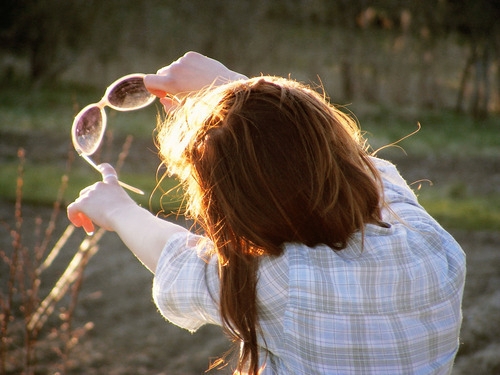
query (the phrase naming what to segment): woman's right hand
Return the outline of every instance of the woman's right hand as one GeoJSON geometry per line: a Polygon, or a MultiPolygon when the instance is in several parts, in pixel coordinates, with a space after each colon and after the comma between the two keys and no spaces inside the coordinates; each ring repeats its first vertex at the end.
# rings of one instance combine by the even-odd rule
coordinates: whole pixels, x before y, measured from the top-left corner
{"type": "Polygon", "coordinates": [[[224,65],[218,61],[195,52],[189,52],[169,65],[162,68],[155,74],[149,74],[144,78],[144,82],[148,90],[158,97],[167,110],[179,103],[178,98],[200,90],[211,85],[220,85],[232,81],[246,78],[245,76],[229,69],[224,65]]]}
{"type": "Polygon", "coordinates": [[[67,211],[69,220],[77,227],[83,227],[88,234],[94,233],[94,224],[109,231],[115,231],[115,218],[121,215],[116,213],[129,210],[137,205],[128,195],[118,183],[116,172],[111,165],[105,163],[99,166],[104,181],[96,183],[82,190],[78,198],[68,206],[67,211]]]}
{"type": "Polygon", "coordinates": [[[84,189],[76,200],[67,207],[68,219],[77,227],[83,227],[88,234],[93,234],[95,225],[104,229],[116,232],[125,244],[151,271],[155,272],[158,260],[167,241],[175,233],[187,231],[184,227],[154,216],[147,210],[136,204],[119,184],[115,171],[111,165],[102,163],[99,167],[103,177],[102,181],[84,189]]]}

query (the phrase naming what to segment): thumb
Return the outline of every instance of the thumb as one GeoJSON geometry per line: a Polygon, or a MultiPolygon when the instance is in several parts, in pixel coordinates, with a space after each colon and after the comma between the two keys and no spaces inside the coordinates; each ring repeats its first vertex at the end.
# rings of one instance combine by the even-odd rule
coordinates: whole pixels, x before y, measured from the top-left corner
{"type": "Polygon", "coordinates": [[[167,93],[160,79],[158,79],[158,76],[154,74],[147,74],[144,78],[144,83],[148,91],[149,91],[154,95],[160,98],[166,97],[167,93]]]}

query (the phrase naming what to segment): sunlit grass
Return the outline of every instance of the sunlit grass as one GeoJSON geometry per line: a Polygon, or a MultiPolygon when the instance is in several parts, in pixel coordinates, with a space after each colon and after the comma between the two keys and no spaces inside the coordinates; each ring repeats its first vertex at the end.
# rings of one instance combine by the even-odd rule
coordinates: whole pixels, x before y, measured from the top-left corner
{"type": "MultiPolygon", "coordinates": [[[[361,127],[365,132],[371,146],[376,149],[398,141],[417,130],[415,134],[401,141],[398,145],[408,153],[417,156],[430,155],[428,154],[455,156],[497,156],[500,149],[500,133],[497,128],[500,121],[499,115],[494,115],[481,121],[477,121],[466,115],[456,113],[451,110],[421,110],[394,108],[385,108],[381,106],[362,106],[356,114],[361,127]]],[[[356,111],[355,105],[351,110],[356,111]]]]}
{"type": "Polygon", "coordinates": [[[420,202],[433,217],[444,227],[448,229],[453,229],[497,231],[500,227],[500,196],[495,196],[491,197],[440,198],[425,197],[421,198],[420,202]]]}
{"type": "MultiPolygon", "coordinates": [[[[161,188],[157,188],[157,184],[154,173],[134,173],[128,172],[120,174],[120,179],[144,191],[144,195],[130,193],[131,197],[139,204],[156,212],[162,209],[168,212],[177,210],[181,199],[180,192],[174,188],[179,184],[175,179],[164,179],[161,183],[161,188]],[[167,196],[162,198],[163,193],[172,190],[167,196]]],[[[23,184],[23,202],[38,205],[49,205],[56,200],[59,187],[65,174],[59,166],[52,164],[33,164],[28,162],[24,167],[23,184]]],[[[72,168],[68,175],[68,184],[64,195],[65,201],[69,203],[78,197],[80,190],[100,180],[100,175],[90,167],[84,165],[80,168],[72,168]]],[[[16,189],[17,169],[17,162],[11,162],[1,164],[0,195],[3,199],[14,201],[16,189]]]]}

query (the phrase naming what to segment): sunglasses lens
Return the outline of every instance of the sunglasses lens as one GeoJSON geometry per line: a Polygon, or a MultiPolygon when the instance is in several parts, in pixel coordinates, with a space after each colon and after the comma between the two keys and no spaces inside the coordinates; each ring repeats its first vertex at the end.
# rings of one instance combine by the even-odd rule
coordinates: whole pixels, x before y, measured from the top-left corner
{"type": "Polygon", "coordinates": [[[111,106],[117,109],[127,110],[128,109],[137,109],[145,106],[151,103],[155,98],[145,87],[142,76],[133,76],[128,78],[127,78],[113,86],[108,94],[108,100],[111,106]]]}
{"type": "Polygon", "coordinates": [[[98,107],[90,107],[79,115],[74,121],[72,137],[73,143],[76,149],[83,154],[90,155],[94,153],[99,146],[103,135],[103,119],[101,111],[98,107]]]}

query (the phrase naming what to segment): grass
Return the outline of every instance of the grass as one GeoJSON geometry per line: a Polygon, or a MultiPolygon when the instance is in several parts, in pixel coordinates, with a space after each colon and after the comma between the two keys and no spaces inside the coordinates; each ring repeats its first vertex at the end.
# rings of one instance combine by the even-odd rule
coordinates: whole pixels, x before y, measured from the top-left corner
{"type": "Polygon", "coordinates": [[[420,202],[433,217],[444,227],[448,229],[454,229],[490,231],[497,231],[500,226],[500,196],[488,197],[469,197],[459,198],[428,196],[420,197],[420,202]]]}
{"type": "Polygon", "coordinates": [[[498,156],[500,141],[500,132],[498,131],[499,117],[495,116],[479,121],[474,120],[469,116],[457,113],[450,110],[428,110],[424,111],[405,108],[386,108],[382,106],[365,106],[354,106],[349,108],[356,113],[361,126],[374,149],[378,148],[397,141],[412,133],[418,129],[418,123],[421,127],[417,133],[405,139],[398,144],[409,153],[416,156],[422,156],[431,154],[440,155],[461,156],[465,155],[476,156],[498,156]]]}
{"type": "MultiPolygon", "coordinates": [[[[415,131],[419,122],[422,126],[419,132],[397,144],[414,156],[434,155],[469,156],[487,156],[496,157],[500,143],[500,133],[497,128],[498,117],[492,117],[481,122],[475,122],[469,117],[449,111],[401,109],[371,105],[355,106],[348,107],[357,115],[361,126],[374,150],[396,141],[415,131]]],[[[97,101],[101,96],[103,90],[82,86],[68,85],[31,91],[19,86],[6,86],[0,93],[0,133],[8,132],[23,135],[35,130],[39,133],[66,133],[69,137],[72,120],[75,113],[86,104],[97,101]]],[[[422,205],[445,226],[461,229],[496,229],[500,227],[500,196],[476,196],[458,195],[451,193],[443,194],[432,190],[421,196],[422,205]]],[[[55,199],[63,172],[62,163],[36,163],[28,161],[25,174],[25,201],[34,204],[51,204],[55,199]]],[[[133,135],[140,139],[151,139],[159,109],[159,105],[153,105],[144,110],[124,113],[108,110],[108,127],[117,136],[133,135]]],[[[130,171],[119,174],[122,180],[144,190],[146,196],[135,196],[137,203],[158,211],[161,201],[167,211],[175,210],[180,200],[179,192],[163,198],[158,191],[151,197],[156,184],[153,171],[130,171]]],[[[98,180],[99,175],[85,165],[80,168],[74,168],[69,176],[69,184],[66,196],[68,201],[73,200],[82,188],[98,180]]],[[[14,200],[17,163],[15,156],[5,158],[1,165],[0,196],[8,200],[14,200]]],[[[170,190],[177,182],[168,179],[162,185],[162,190],[170,190]]]]}
{"type": "MultiPolygon", "coordinates": [[[[63,170],[59,166],[52,164],[33,164],[28,161],[25,166],[23,179],[24,203],[35,205],[50,205],[57,197],[58,187],[65,175],[63,170]]],[[[173,179],[168,179],[162,182],[160,190],[156,189],[156,183],[154,175],[146,173],[120,173],[120,179],[143,190],[146,194],[142,195],[130,193],[136,202],[144,207],[148,207],[151,211],[156,212],[163,208],[166,211],[175,211],[180,201],[180,193],[175,189],[177,182],[173,179]],[[174,189],[167,200],[162,199],[162,191],[174,189]]],[[[88,166],[84,165],[80,167],[75,167],[67,174],[68,180],[68,185],[65,195],[67,203],[77,197],[81,189],[100,180],[100,175],[88,166]]],[[[1,164],[2,177],[0,184],[0,196],[8,200],[13,200],[16,186],[17,170],[17,162],[13,161],[1,164]]]]}

